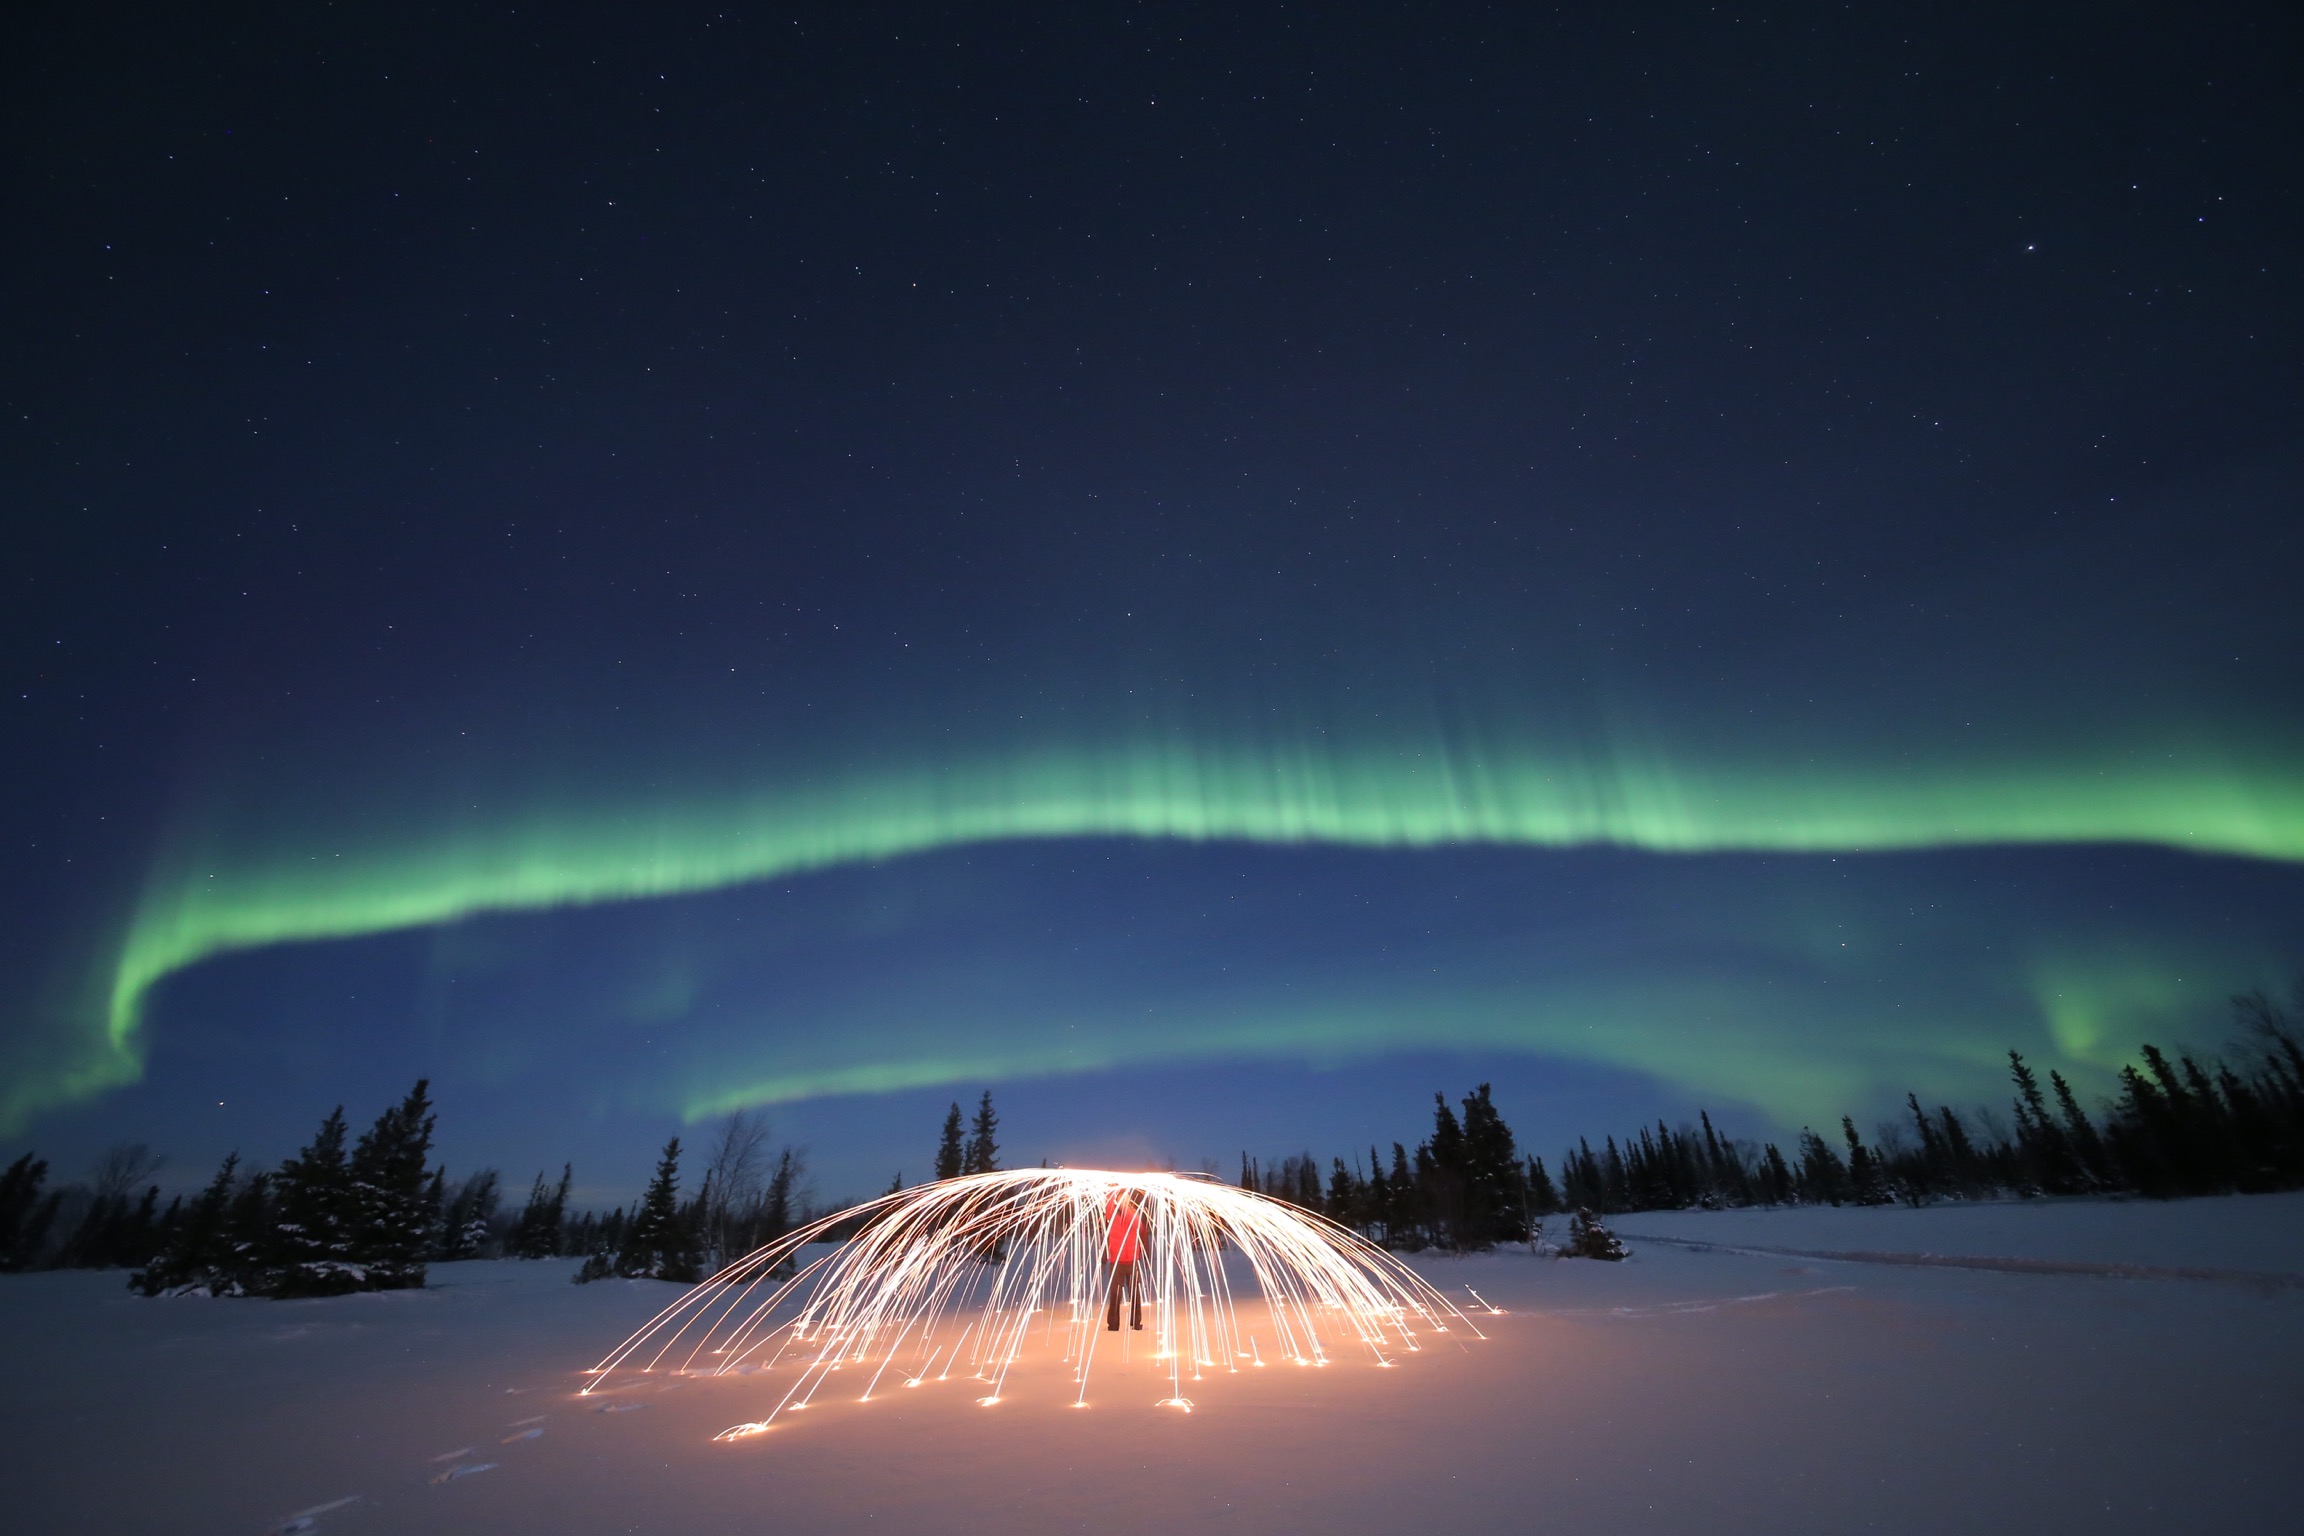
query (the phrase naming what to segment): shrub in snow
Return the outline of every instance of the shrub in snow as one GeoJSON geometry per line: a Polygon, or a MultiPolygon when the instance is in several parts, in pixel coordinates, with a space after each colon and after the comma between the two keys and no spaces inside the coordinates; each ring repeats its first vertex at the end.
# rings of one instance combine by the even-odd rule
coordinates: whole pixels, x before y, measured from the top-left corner
{"type": "Polygon", "coordinates": [[[1579,1209],[1571,1218],[1568,1241],[1561,1251],[1561,1256],[1621,1262],[1627,1255],[1627,1251],[1619,1239],[1589,1209],[1579,1209]]]}

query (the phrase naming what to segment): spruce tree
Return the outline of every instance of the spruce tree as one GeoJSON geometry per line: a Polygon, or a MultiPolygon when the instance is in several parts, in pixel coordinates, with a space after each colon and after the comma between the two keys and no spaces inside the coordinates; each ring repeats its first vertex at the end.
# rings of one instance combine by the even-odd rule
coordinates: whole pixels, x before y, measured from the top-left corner
{"type": "Polygon", "coordinates": [[[126,1200],[121,1196],[100,1194],[91,1198],[75,1228],[48,1264],[50,1268],[88,1268],[103,1267],[127,1213],[126,1200]]]}
{"type": "Polygon", "coordinates": [[[210,1183],[171,1226],[169,1240],[144,1271],[130,1275],[129,1286],[147,1297],[212,1286],[222,1272],[227,1254],[227,1218],[232,1199],[239,1159],[237,1152],[229,1154],[210,1183]]]}
{"type": "Polygon", "coordinates": [[[2050,1118],[2037,1078],[2020,1053],[2012,1049],[2008,1053],[2012,1079],[2018,1091],[2013,1106],[2018,1129],[2018,1146],[2027,1161],[2030,1181],[2041,1189],[2064,1194],[2081,1187],[2075,1156],[2062,1129],[2050,1118]]]}
{"type": "Polygon", "coordinates": [[[983,1094],[972,1122],[961,1172],[975,1174],[997,1171],[999,1148],[995,1139],[998,1123],[990,1092],[986,1090],[983,1094]]]}
{"type": "Polygon", "coordinates": [[[1975,1150],[1964,1125],[1948,1105],[1940,1105],[1937,1117],[1948,1162],[1964,1197],[1973,1198],[1982,1191],[1981,1174],[1982,1162],[1975,1150]]]}
{"type": "Polygon", "coordinates": [[[1342,1158],[1333,1158],[1325,1203],[1325,1212],[1332,1221],[1366,1232],[1365,1193],[1342,1158]]]}
{"type": "Polygon", "coordinates": [[[1541,1158],[1533,1157],[1529,1160],[1527,1176],[1530,1215],[1538,1217],[1552,1214],[1561,1209],[1560,1195],[1541,1158]]]}
{"type": "Polygon", "coordinates": [[[2106,1183],[2109,1174],[2101,1138],[2076,1099],[2072,1089],[2060,1072],[2051,1070],[2050,1077],[2068,1141],[2087,1183],[2099,1187],[2106,1183]]]}
{"type": "Polygon", "coordinates": [[[677,1196],[680,1143],[676,1136],[667,1143],[651,1183],[626,1228],[614,1272],[628,1278],[647,1278],[693,1283],[699,1278],[695,1236],[684,1217],[677,1196]]]}
{"type": "Polygon", "coordinates": [[[1443,1094],[1435,1093],[1434,1129],[1430,1140],[1419,1149],[1419,1182],[1423,1187],[1427,1218],[1436,1242],[1456,1250],[1476,1245],[1467,1230],[1467,1187],[1466,1144],[1463,1129],[1443,1094]]]}
{"type": "Polygon", "coordinates": [[[959,1106],[955,1101],[950,1107],[944,1123],[938,1149],[934,1160],[935,1178],[940,1181],[960,1176],[966,1164],[966,1150],[963,1138],[963,1116],[959,1106]]]}
{"type": "Polygon", "coordinates": [[[1391,1204],[1389,1238],[1392,1246],[1414,1250],[1424,1244],[1427,1218],[1423,1192],[1410,1168],[1408,1155],[1402,1142],[1392,1143],[1392,1160],[1387,1182],[1391,1204]]]}
{"type": "Polygon", "coordinates": [[[2283,1187],[2279,1172],[2280,1142],[2277,1126],[2262,1096],[2227,1063],[2218,1062],[2217,1093],[2227,1109],[2237,1187],[2250,1193],[2283,1187]]]}
{"type": "Polygon", "coordinates": [[[1579,1208],[1571,1218],[1567,1243],[1561,1249],[1563,1257],[1576,1257],[1607,1261],[1620,1261],[1627,1257],[1627,1251],[1621,1242],[1590,1209],[1579,1208]]]}
{"type": "Polygon", "coordinates": [[[617,1207],[604,1219],[587,1212],[578,1222],[571,1251],[579,1248],[586,1253],[586,1260],[572,1280],[579,1285],[616,1275],[628,1222],[623,1207],[617,1207]]]}
{"type": "Polygon", "coordinates": [[[484,1169],[467,1177],[458,1188],[456,1195],[445,1203],[435,1251],[441,1261],[465,1260],[484,1256],[493,1238],[494,1221],[500,1202],[500,1175],[496,1169],[484,1169]]]}
{"type": "Polygon", "coordinates": [[[508,1251],[514,1258],[533,1259],[550,1256],[543,1248],[542,1230],[549,1199],[544,1173],[540,1170],[534,1180],[508,1245],[508,1251]]]}
{"type": "Polygon", "coordinates": [[[348,1163],[353,1197],[351,1260],[363,1269],[363,1289],[384,1290],[422,1287],[439,1212],[438,1181],[428,1178],[426,1168],[435,1118],[428,1099],[428,1081],[420,1080],[401,1104],[385,1111],[358,1142],[348,1163]]]}
{"type": "Polygon", "coordinates": [[[281,1166],[276,1179],[276,1208],[273,1240],[274,1294],[285,1297],[344,1294],[358,1288],[364,1276],[350,1260],[354,1201],[345,1145],[347,1128],[341,1104],[324,1121],[310,1144],[281,1166]]]}
{"type": "Polygon", "coordinates": [[[1601,1165],[1602,1211],[1611,1213],[1629,1209],[1631,1201],[1629,1179],[1625,1160],[1612,1135],[1604,1138],[1604,1159],[1601,1165]]]}
{"type": "Polygon", "coordinates": [[[1603,1183],[1597,1159],[1589,1146],[1588,1139],[1580,1137],[1577,1147],[1569,1150],[1564,1154],[1562,1195],[1564,1208],[1597,1205],[1603,1199],[1603,1183]]]}
{"type": "Polygon", "coordinates": [[[1462,1101],[1466,1198],[1465,1218],[1470,1247],[1486,1248],[1502,1242],[1523,1240],[1526,1228],[1527,1194],[1514,1137],[1491,1101],[1491,1085],[1482,1083],[1462,1101]]]}
{"type": "Polygon", "coordinates": [[[133,1267],[149,1263],[156,1251],[160,1230],[158,1202],[159,1186],[154,1185],[147,1187],[143,1197],[123,1224],[113,1248],[106,1258],[106,1266],[133,1267]]]}
{"type": "Polygon", "coordinates": [[[1372,1229],[1371,1236],[1380,1242],[1389,1243],[1395,1219],[1395,1207],[1392,1187],[1386,1175],[1377,1147],[1372,1143],[1369,1148],[1369,1172],[1366,1189],[1367,1214],[1372,1229]]]}
{"type": "Polygon", "coordinates": [[[1443,1094],[1435,1093],[1434,1129],[1430,1141],[1432,1160],[1436,1166],[1452,1170],[1461,1170],[1465,1164],[1465,1146],[1462,1126],[1449,1106],[1443,1094]]]}
{"type": "Polygon", "coordinates": [[[449,1200],[447,1192],[445,1166],[433,1168],[426,1177],[423,1187],[423,1199],[426,1206],[433,1214],[434,1220],[428,1234],[424,1254],[427,1260],[438,1257],[441,1245],[439,1223],[447,1211],[449,1200]]]}
{"type": "Polygon", "coordinates": [[[2148,1195],[2165,1198],[2179,1192],[2169,1153],[2171,1115],[2162,1094],[2129,1063],[2120,1068],[2121,1095],[2107,1131],[2115,1154],[2131,1186],[2148,1195]]]}
{"type": "Polygon", "coordinates": [[[1792,1202],[1796,1195],[1797,1185],[1791,1170],[1779,1147],[1771,1141],[1764,1146],[1761,1177],[1767,1201],[1770,1205],[1780,1205],[1792,1202]]]}
{"type": "Polygon", "coordinates": [[[788,1145],[781,1149],[777,1164],[768,1181],[761,1202],[756,1242],[772,1241],[793,1229],[802,1219],[800,1208],[807,1195],[801,1186],[805,1173],[805,1153],[788,1145]]]}
{"type": "Polygon", "coordinates": [[[221,1274],[211,1284],[212,1293],[221,1296],[269,1296],[278,1294],[278,1272],[272,1263],[272,1174],[261,1170],[244,1180],[229,1206],[226,1217],[221,1274]]]}
{"type": "Polygon", "coordinates": [[[1801,1134],[1798,1191],[1801,1199],[1809,1203],[1840,1204],[1845,1196],[1846,1171],[1839,1158],[1826,1143],[1809,1128],[1804,1127],[1801,1134]]]}
{"type": "Polygon", "coordinates": [[[1950,1173],[1947,1156],[1940,1137],[1925,1112],[1918,1104],[1916,1094],[1907,1092],[1907,1105],[1920,1139],[1920,1153],[1910,1186],[1916,1204],[1933,1199],[1938,1188],[1948,1180],[1950,1173]]]}
{"type": "Polygon", "coordinates": [[[1705,1165],[1699,1199],[1709,1209],[1724,1204],[1742,1206],[1752,1204],[1752,1193],[1746,1169],[1732,1145],[1718,1135],[1709,1118],[1708,1111],[1700,1111],[1700,1122],[1703,1133],[1705,1165]]]}
{"type": "Polygon", "coordinates": [[[41,1188],[48,1171],[48,1164],[27,1152],[0,1174],[0,1271],[19,1271],[36,1263],[61,1204],[59,1190],[42,1197],[41,1188]]]}
{"type": "Polygon", "coordinates": [[[680,1206],[680,1230],[686,1234],[696,1255],[695,1268],[700,1275],[707,1267],[716,1269],[722,1261],[722,1249],[711,1241],[709,1216],[714,1204],[714,1173],[708,1166],[695,1197],[680,1206]]]}
{"type": "Polygon", "coordinates": [[[563,1175],[557,1187],[548,1191],[543,1172],[538,1174],[511,1241],[510,1250],[513,1256],[522,1259],[538,1259],[556,1256],[561,1250],[567,1196],[572,1180],[572,1164],[564,1164],[563,1175]]]}
{"type": "Polygon", "coordinates": [[[50,1264],[54,1268],[108,1268],[148,1264],[153,1254],[152,1234],[157,1220],[158,1187],[148,1187],[140,1203],[131,1206],[125,1194],[96,1194],[76,1229],[50,1264]]]}
{"type": "Polygon", "coordinates": [[[1843,1132],[1849,1148],[1848,1175],[1850,1192],[1855,1203],[1861,1205],[1875,1205],[1891,1203],[1893,1197],[1888,1188],[1877,1157],[1862,1142],[1850,1116],[1843,1116],[1843,1132]]]}

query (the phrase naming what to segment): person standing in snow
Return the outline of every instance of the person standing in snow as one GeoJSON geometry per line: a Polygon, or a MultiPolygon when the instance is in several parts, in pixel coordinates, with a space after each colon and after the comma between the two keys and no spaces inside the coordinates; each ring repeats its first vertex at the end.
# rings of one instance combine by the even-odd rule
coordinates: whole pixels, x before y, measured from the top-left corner
{"type": "Polygon", "coordinates": [[[1120,1302],[1124,1288],[1130,1304],[1130,1329],[1141,1331],[1141,1283],[1137,1271],[1145,1234],[1145,1220],[1140,1189],[1115,1189],[1107,1198],[1105,1211],[1107,1222],[1106,1256],[1112,1268],[1107,1301],[1107,1330],[1118,1331],[1120,1302]]]}

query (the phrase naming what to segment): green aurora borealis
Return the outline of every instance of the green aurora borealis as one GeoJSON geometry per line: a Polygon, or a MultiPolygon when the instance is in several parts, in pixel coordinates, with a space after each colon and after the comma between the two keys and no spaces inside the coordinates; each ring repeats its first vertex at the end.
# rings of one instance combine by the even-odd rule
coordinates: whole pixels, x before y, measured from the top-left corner
{"type": "Polygon", "coordinates": [[[26,301],[0,316],[0,496],[13,537],[0,581],[0,1139],[76,1170],[122,1139],[196,1165],[285,1154],[310,1111],[436,1084],[455,1168],[576,1162],[612,1204],[675,1127],[754,1103],[819,1153],[828,1195],[882,1187],[950,1100],[997,1082],[1031,1154],[1276,1155],[1408,1133],[1434,1092],[1488,1080],[1534,1147],[1710,1106],[1742,1135],[1896,1113],[1905,1092],[2002,1105],[2009,1047],[2101,1097],[2142,1040],[2223,1048],[2234,990],[2286,990],[2304,956],[2304,382],[2293,71],[2243,29],[1817,14],[1813,26],[1716,13],[1179,12],[1172,39],[1131,11],[909,21],[626,11],[183,23],[153,69],[114,68],[111,35],[62,25],[27,44],[5,266],[26,301]]]}
{"type": "MultiPolygon", "coordinates": [[[[10,1119],[136,1078],[150,992],[171,975],[225,953],[433,926],[471,917],[701,893],[811,870],[1001,840],[1123,837],[1414,850],[1485,844],[1555,849],[1599,845],[1666,854],[1754,851],[1811,855],[2020,844],[2144,844],[2199,854],[2304,862],[2304,785],[2269,768],[2205,763],[2032,764],[2020,771],[1918,774],[1729,771],[1454,753],[1434,742],[1426,751],[1385,756],[1144,748],[1102,756],[1049,754],[760,795],[598,805],[468,827],[394,826],[387,835],[291,844],[177,842],[148,879],[71,1058],[44,1076],[11,1084],[10,1119]]],[[[1032,1074],[1034,1053],[996,1039],[935,1057],[887,1059],[869,1039],[850,1042],[848,1059],[693,1100],[692,1111],[736,1102],[1032,1074]]],[[[1311,1019],[1243,1021],[1165,1041],[1157,1053],[1178,1058],[1413,1045],[1421,1038],[1413,1009],[1311,1019]]],[[[1599,1050],[1671,1076],[1674,1053],[1664,1041],[1599,1050]]],[[[1490,1007],[1468,1036],[1502,1048],[1516,1043],[1507,1011],[1490,1007]]],[[[2067,1020],[2058,1037],[2068,1047],[2108,1045],[2067,1020]]],[[[1521,1030],[1529,1044],[1558,1033],[1521,1030]]]]}

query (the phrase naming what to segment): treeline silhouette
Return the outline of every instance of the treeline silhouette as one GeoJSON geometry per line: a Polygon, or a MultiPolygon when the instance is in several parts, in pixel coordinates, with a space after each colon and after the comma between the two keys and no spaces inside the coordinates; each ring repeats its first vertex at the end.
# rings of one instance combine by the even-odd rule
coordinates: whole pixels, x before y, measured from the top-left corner
{"type": "Polygon", "coordinates": [[[148,1185],[131,1204],[132,1188],[158,1170],[161,1160],[141,1143],[117,1146],[101,1160],[92,1186],[41,1192],[48,1166],[28,1153],[0,1175],[0,1268],[136,1267],[129,1284],[146,1296],[197,1291],[221,1295],[302,1296],[421,1286],[428,1260],[453,1253],[459,1239],[453,1221],[443,1230],[443,1173],[425,1169],[433,1125],[425,1081],[349,1147],[342,1107],[331,1113],[310,1145],[275,1170],[250,1170],[232,1153],[200,1193],[160,1207],[158,1185],[148,1185]],[[59,1244],[50,1240],[74,1207],[80,1212],[59,1244]]]}
{"type": "Polygon", "coordinates": [[[130,1268],[130,1287],[147,1296],[186,1294],[288,1298],[423,1286],[431,1263],[478,1258],[586,1257],[579,1280],[611,1275],[690,1280],[816,1216],[802,1148],[770,1149],[766,1122],[747,1112],[729,1117],[714,1139],[703,1181],[692,1199],[678,1199],[679,1138],[668,1143],[649,1188],[629,1211],[569,1212],[573,1167],[565,1163],[556,1182],[540,1171],[517,1214],[504,1209],[499,1170],[485,1168],[452,1183],[443,1167],[427,1167],[435,1123],[426,1082],[422,1081],[354,1142],[340,1105],[305,1147],[275,1169],[251,1168],[234,1152],[198,1194],[161,1203],[159,1186],[147,1183],[163,1161],[144,1144],[123,1144],[104,1154],[89,1185],[45,1189],[49,1165],[29,1152],[0,1173],[0,1272],[39,1268],[130,1268]]]}
{"type": "Polygon", "coordinates": [[[2232,999],[2243,1038],[2228,1055],[2206,1062],[2148,1044],[2119,1075],[2119,1093],[2091,1117],[2061,1073],[2051,1071],[2046,1089],[2018,1051],[2009,1051],[2012,1130],[1988,1110],[1964,1119],[1947,1105],[1930,1111],[1908,1093],[1905,1118],[1881,1124],[1868,1145],[1848,1115],[1834,1140],[1804,1128],[1789,1158],[1776,1143],[1725,1138],[1704,1111],[1695,1126],[1654,1125],[1595,1149],[1582,1138],[1561,1157],[1557,1178],[1540,1157],[1522,1157],[1485,1084],[1460,1101],[1461,1114],[1437,1094],[1432,1133],[1412,1150],[1394,1141],[1388,1160],[1372,1145],[1364,1160],[1332,1157],[1325,1172],[1308,1152],[1268,1168],[1242,1154],[1240,1185],[1313,1210],[1393,1249],[1475,1250],[1535,1239],[1543,1217],[1578,1212],[1570,1243],[1584,1242],[1596,1213],[1799,1204],[1864,1205],[2091,1194],[2129,1194],[2163,1198],[2304,1188],[2304,1050],[2287,1015],[2261,991],[2232,999]]]}
{"type": "MultiPolygon", "coordinates": [[[[1472,1250],[1538,1239],[1544,1218],[1569,1212],[1568,1251],[1618,1257],[1600,1216],[1663,1209],[1812,1204],[1880,1204],[2098,1194],[2168,1197],[2304,1188],[2304,1047],[2288,1014],[2260,991],[2232,998],[2240,1039],[2207,1061],[2147,1044],[2118,1077],[2118,1093],[2090,1114],[2058,1071],[2046,1083],[2011,1049],[2009,1114],[1925,1107],[1916,1095],[1867,1142],[1849,1115],[1832,1138],[1805,1127],[1791,1149],[1721,1135],[1705,1111],[1693,1126],[1656,1125],[1568,1148],[1555,1169],[1522,1151],[1483,1083],[1454,1107],[1436,1094],[1430,1135],[1322,1166],[1307,1152],[1269,1167],[1242,1154],[1240,1184],[1319,1213],[1394,1249],[1472,1250]]],[[[483,1257],[584,1257],[578,1276],[694,1280],[818,1217],[803,1147],[770,1148],[766,1121],[742,1111],[719,1127],[693,1197],[680,1199],[680,1140],[667,1143],[648,1188],[629,1210],[569,1212],[572,1165],[554,1181],[540,1171],[518,1213],[504,1209],[499,1171],[485,1168],[451,1184],[444,1168],[428,1166],[434,1122],[425,1081],[354,1141],[339,1106],[302,1150],[275,1169],[250,1169],[232,1154],[200,1193],[160,1204],[157,1155],[139,1143],[112,1148],[87,1184],[47,1189],[48,1164],[28,1152],[0,1173],[0,1268],[130,1268],[139,1292],[291,1297],[422,1286],[430,1263],[483,1257]]],[[[998,1116],[986,1091],[970,1123],[951,1105],[931,1164],[938,1179],[999,1168],[998,1116]]]]}
{"type": "Polygon", "coordinates": [[[816,1217],[806,1182],[804,1151],[787,1145],[770,1157],[767,1123],[751,1111],[740,1111],[724,1122],[710,1150],[705,1175],[693,1199],[679,1200],[680,1138],[667,1142],[648,1188],[629,1215],[620,1207],[602,1219],[587,1214],[569,1225],[559,1252],[588,1256],[574,1279],[581,1284],[610,1277],[658,1279],[691,1283],[816,1217]]]}

